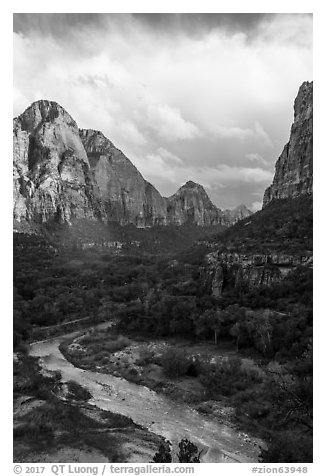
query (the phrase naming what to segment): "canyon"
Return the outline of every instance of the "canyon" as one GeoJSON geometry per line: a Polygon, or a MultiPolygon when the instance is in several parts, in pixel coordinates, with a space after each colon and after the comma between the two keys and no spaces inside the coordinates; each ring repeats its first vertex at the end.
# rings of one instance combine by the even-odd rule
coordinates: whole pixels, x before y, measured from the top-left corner
{"type": "Polygon", "coordinates": [[[231,210],[222,211],[212,203],[203,187],[191,181],[186,182],[175,194],[168,198],[162,197],[156,188],[146,180],[128,158],[108,139],[101,132],[90,129],[79,129],[77,124],[67,111],[54,101],[41,100],[35,102],[18,117],[14,119],[13,136],[14,198],[13,215],[15,228],[26,230],[45,223],[71,224],[77,220],[83,219],[104,223],[115,222],[121,225],[134,224],[138,229],[158,225],[180,225],[189,223],[201,226],[222,225],[229,226],[245,216],[249,216],[252,212],[243,205],[231,210]]]}
{"type": "Polygon", "coordinates": [[[304,233],[311,235],[312,227],[313,161],[313,82],[304,82],[300,87],[294,103],[294,121],[291,128],[290,137],[275,165],[275,174],[272,184],[266,189],[263,199],[263,210],[242,221],[240,227],[234,229],[233,235],[226,233],[216,237],[209,245],[214,250],[207,254],[202,274],[203,285],[208,287],[216,298],[221,296],[224,287],[232,281],[234,288],[243,284],[250,288],[262,286],[270,286],[281,281],[292,271],[300,266],[312,267],[312,241],[304,233]],[[300,225],[308,216],[312,219],[309,227],[302,227],[304,231],[302,236],[297,237],[300,225]],[[293,241],[294,237],[301,242],[296,249],[289,249],[289,243],[293,241]],[[260,229],[267,229],[266,236],[257,239],[260,229]],[[257,248],[253,250],[256,244],[257,248]]]}

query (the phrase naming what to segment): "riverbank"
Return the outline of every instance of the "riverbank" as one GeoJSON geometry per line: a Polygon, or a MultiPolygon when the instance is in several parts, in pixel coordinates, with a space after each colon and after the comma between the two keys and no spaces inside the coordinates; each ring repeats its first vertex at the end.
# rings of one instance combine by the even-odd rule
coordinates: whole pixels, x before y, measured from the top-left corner
{"type": "Polygon", "coordinates": [[[61,376],[58,372],[46,371],[40,367],[35,359],[22,354],[17,354],[14,361],[14,450],[13,461],[21,463],[47,463],[76,462],[80,463],[103,462],[149,462],[162,441],[161,437],[136,424],[128,417],[99,408],[89,402],[91,395],[87,390],[74,382],[61,383],[61,376]]]}
{"type": "MultiPolygon", "coordinates": [[[[148,340],[137,336],[120,336],[113,328],[105,330],[89,330],[65,341],[60,344],[60,350],[68,361],[79,368],[123,378],[138,385],[142,385],[160,394],[165,395],[179,403],[186,403],[199,412],[208,415],[220,423],[225,424],[240,431],[239,422],[235,415],[234,409],[230,403],[230,398],[220,396],[218,400],[210,398],[209,393],[200,376],[201,366],[240,358],[233,348],[217,346],[207,342],[192,343],[184,339],[176,338],[148,340]],[[167,375],[162,366],[162,357],[177,352],[180,357],[188,360],[188,367],[182,375],[172,378],[167,375]]],[[[253,360],[242,356],[241,363],[244,372],[255,372],[263,378],[264,374],[261,368],[257,366],[253,360]]],[[[247,434],[243,433],[245,439],[251,440],[247,434]]]]}
{"type": "MultiPolygon", "coordinates": [[[[62,338],[36,344],[30,347],[30,354],[39,357],[42,368],[48,371],[60,370],[62,377],[62,381],[74,380],[88,390],[93,395],[90,403],[101,409],[108,410],[131,418],[133,422],[154,433],[170,440],[176,449],[180,439],[187,438],[193,442],[201,449],[207,449],[203,462],[253,462],[258,461],[259,447],[259,441],[247,441],[243,434],[227,425],[219,422],[211,416],[201,414],[185,403],[177,402],[142,385],[138,385],[116,376],[79,368],[67,361],[59,350],[59,346],[66,339],[62,338]]],[[[71,338],[71,334],[65,338],[71,338]]]]}

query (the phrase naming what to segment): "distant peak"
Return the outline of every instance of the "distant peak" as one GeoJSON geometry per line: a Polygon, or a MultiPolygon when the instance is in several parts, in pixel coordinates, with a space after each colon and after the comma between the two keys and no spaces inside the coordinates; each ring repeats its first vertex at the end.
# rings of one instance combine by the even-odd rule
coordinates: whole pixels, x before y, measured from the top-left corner
{"type": "Polygon", "coordinates": [[[248,208],[245,204],[241,204],[237,206],[233,209],[236,210],[247,210],[251,212],[250,208],[248,208]]]}
{"type": "Polygon", "coordinates": [[[196,183],[191,180],[187,181],[181,188],[198,188],[203,189],[204,187],[200,184],[196,183]]]}
{"type": "Polygon", "coordinates": [[[197,196],[204,200],[208,203],[209,202],[213,206],[209,197],[204,187],[201,185],[191,180],[189,180],[177,190],[175,194],[170,197],[171,199],[180,197],[181,196],[197,196]]]}

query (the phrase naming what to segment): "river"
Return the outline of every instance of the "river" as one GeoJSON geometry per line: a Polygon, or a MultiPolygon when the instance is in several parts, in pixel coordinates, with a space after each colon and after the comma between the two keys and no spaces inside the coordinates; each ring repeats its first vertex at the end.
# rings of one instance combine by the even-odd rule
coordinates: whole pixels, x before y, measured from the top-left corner
{"type": "Polygon", "coordinates": [[[73,380],[88,389],[92,396],[90,403],[101,409],[124,415],[131,418],[135,423],[147,428],[151,431],[168,439],[177,447],[177,443],[183,438],[187,438],[199,447],[204,450],[202,461],[213,463],[258,462],[259,447],[252,441],[245,441],[242,434],[230,427],[199,413],[186,404],[176,402],[167,396],[159,394],[143,386],[132,383],[122,378],[107,374],[99,373],[78,368],[65,359],[59,349],[59,345],[64,339],[74,334],[35,343],[30,345],[29,352],[31,356],[40,357],[40,363],[45,370],[53,371],[57,370],[61,372],[63,382],[73,380]]]}

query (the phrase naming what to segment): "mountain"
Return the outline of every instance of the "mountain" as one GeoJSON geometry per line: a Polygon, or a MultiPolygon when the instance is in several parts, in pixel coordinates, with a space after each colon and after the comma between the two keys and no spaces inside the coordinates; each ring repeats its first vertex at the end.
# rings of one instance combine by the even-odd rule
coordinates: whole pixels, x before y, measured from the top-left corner
{"type": "Polygon", "coordinates": [[[232,209],[230,209],[224,210],[224,214],[228,219],[230,224],[234,224],[241,220],[242,220],[248,217],[254,213],[247,207],[243,204],[242,204],[232,209]]]}
{"type": "Polygon", "coordinates": [[[203,226],[207,226],[220,224],[225,225],[229,224],[225,218],[224,213],[211,202],[203,186],[192,181],[188,181],[173,195],[167,199],[167,213],[169,222],[176,225],[181,225],[188,222],[195,222],[199,225],[203,226]]]}
{"type": "Polygon", "coordinates": [[[47,223],[70,224],[82,219],[100,223],[116,222],[121,225],[134,224],[138,229],[158,225],[173,225],[192,224],[202,226],[229,225],[246,216],[241,207],[233,212],[223,212],[213,204],[202,186],[189,181],[184,185],[171,197],[165,198],[146,180],[128,158],[108,139],[99,131],[79,129],[75,121],[60,105],[53,101],[41,100],[34,103],[18,117],[14,119],[13,134],[13,145],[14,189],[13,212],[15,228],[23,230],[47,223]]]}
{"type": "Polygon", "coordinates": [[[165,200],[153,186],[145,180],[137,169],[125,155],[108,139],[99,131],[80,129],[80,137],[88,158],[95,181],[99,188],[101,200],[105,210],[108,221],[116,221],[123,225],[130,223],[134,224],[138,227],[166,224],[166,204],[165,200]]]}
{"type": "Polygon", "coordinates": [[[32,104],[22,115],[14,119],[13,138],[14,185],[14,200],[13,213],[15,221],[31,223],[45,223],[53,220],[60,223],[69,222],[74,218],[78,219],[83,218],[92,220],[104,218],[104,211],[100,202],[100,191],[93,177],[86,152],[81,141],[77,124],[67,112],[56,103],[48,101],[39,101],[32,104]]]}
{"type": "Polygon", "coordinates": [[[263,200],[263,208],[274,199],[294,197],[306,194],[311,194],[313,190],[313,82],[304,82],[299,89],[299,91],[294,103],[294,121],[292,125],[289,142],[285,146],[275,165],[275,174],[272,184],[266,189],[263,200]]]}

